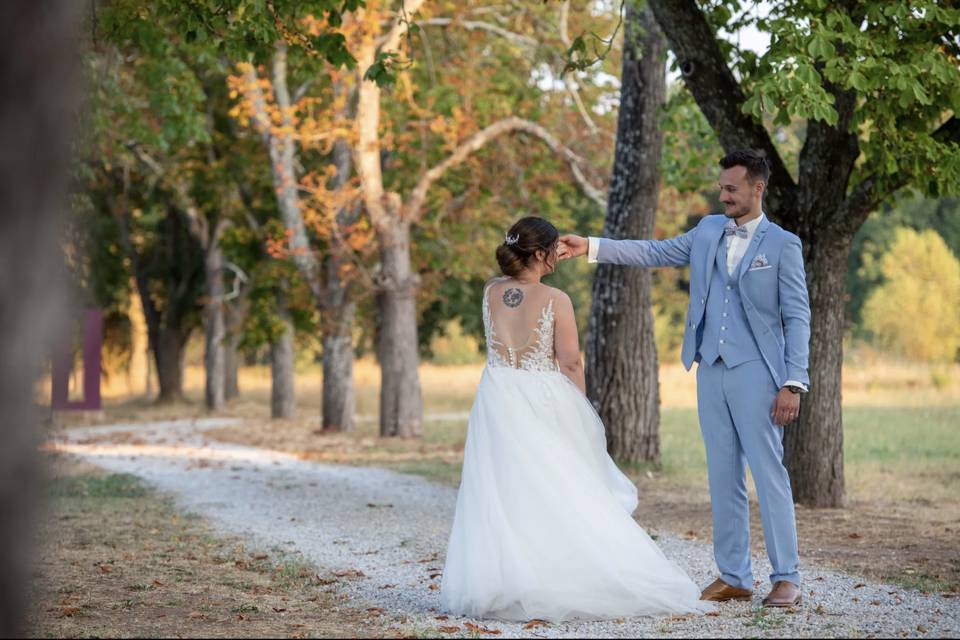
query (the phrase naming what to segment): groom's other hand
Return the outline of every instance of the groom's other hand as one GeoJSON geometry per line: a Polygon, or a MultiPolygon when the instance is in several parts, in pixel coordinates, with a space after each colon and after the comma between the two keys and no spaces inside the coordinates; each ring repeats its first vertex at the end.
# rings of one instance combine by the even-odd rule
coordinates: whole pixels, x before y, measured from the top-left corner
{"type": "Polygon", "coordinates": [[[780,389],[775,399],[771,414],[774,423],[780,426],[785,426],[797,418],[799,413],[800,403],[800,395],[792,392],[785,387],[780,389]]]}
{"type": "Polygon", "coordinates": [[[587,254],[589,246],[589,242],[587,238],[581,237],[576,235],[568,234],[560,236],[558,247],[558,258],[562,260],[579,257],[587,254]]]}

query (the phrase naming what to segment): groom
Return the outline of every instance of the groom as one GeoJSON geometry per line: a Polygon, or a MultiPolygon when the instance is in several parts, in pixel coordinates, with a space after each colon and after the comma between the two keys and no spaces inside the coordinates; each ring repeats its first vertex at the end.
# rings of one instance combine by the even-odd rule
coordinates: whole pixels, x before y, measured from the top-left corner
{"type": "Polygon", "coordinates": [[[783,463],[783,427],[798,417],[801,394],[807,392],[810,313],[800,239],[765,218],[761,201],[771,172],[765,158],[749,150],[738,150],[722,158],[719,185],[725,214],[705,216],[694,229],[676,238],[661,241],[621,240],[565,235],[560,238],[559,254],[562,260],[587,254],[590,262],[649,267],[691,265],[690,294],[681,359],[688,370],[697,361],[698,415],[706,450],[712,506],[714,553],[721,576],[702,592],[701,599],[714,601],[751,600],[753,584],[749,539],[749,510],[745,471],[748,463],[756,484],[768,556],[774,571],[770,577],[773,587],[763,606],[787,607],[801,604],[799,565],[794,507],[789,478],[783,463]]]}

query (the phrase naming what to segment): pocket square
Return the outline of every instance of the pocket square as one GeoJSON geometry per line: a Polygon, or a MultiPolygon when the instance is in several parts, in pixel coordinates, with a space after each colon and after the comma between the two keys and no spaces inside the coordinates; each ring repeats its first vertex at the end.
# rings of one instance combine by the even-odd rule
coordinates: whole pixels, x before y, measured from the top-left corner
{"type": "Polygon", "coordinates": [[[753,260],[750,265],[750,269],[754,269],[759,268],[766,267],[770,266],[768,261],[765,256],[765,254],[757,254],[753,260]]]}

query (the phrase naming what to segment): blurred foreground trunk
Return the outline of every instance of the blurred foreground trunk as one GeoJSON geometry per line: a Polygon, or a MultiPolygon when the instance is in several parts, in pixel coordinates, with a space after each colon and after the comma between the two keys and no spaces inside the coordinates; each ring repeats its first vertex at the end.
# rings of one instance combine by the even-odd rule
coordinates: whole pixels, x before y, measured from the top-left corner
{"type": "Polygon", "coordinates": [[[82,3],[61,1],[8,0],[0,4],[0,141],[0,289],[0,423],[3,429],[3,445],[0,449],[0,592],[0,637],[21,637],[31,571],[34,519],[43,496],[37,446],[42,435],[41,418],[34,405],[34,385],[44,361],[49,359],[52,339],[66,332],[62,258],[58,235],[60,215],[65,207],[70,128],[73,118],[77,34],[74,30],[82,3]]]}

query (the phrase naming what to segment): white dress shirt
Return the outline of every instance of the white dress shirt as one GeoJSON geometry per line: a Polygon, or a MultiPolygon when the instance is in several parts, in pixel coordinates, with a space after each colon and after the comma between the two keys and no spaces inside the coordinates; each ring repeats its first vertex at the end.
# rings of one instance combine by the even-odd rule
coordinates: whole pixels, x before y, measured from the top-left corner
{"type": "MultiPolygon", "coordinates": [[[[732,275],[738,266],[751,242],[755,233],[761,222],[766,217],[763,213],[758,217],[744,224],[747,231],[747,238],[742,238],[735,234],[725,236],[727,260],[727,267],[728,275],[732,275]]],[[[599,246],[599,237],[588,237],[588,263],[596,263],[599,246]]],[[[807,391],[806,385],[794,380],[789,380],[784,383],[784,387],[789,386],[795,386],[807,391]]]]}

